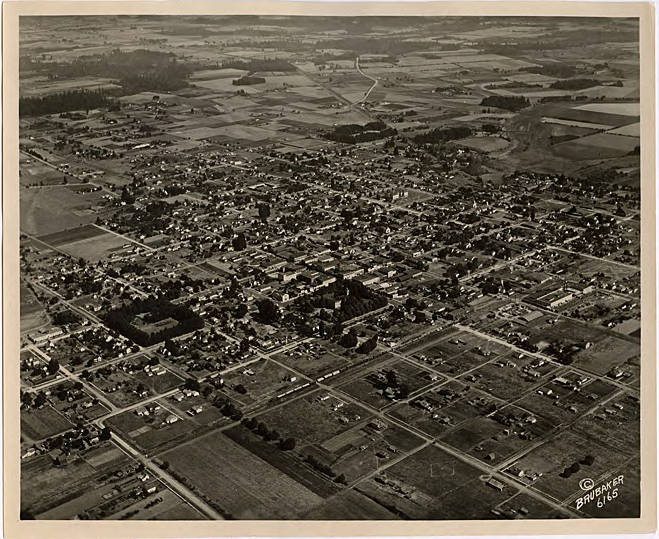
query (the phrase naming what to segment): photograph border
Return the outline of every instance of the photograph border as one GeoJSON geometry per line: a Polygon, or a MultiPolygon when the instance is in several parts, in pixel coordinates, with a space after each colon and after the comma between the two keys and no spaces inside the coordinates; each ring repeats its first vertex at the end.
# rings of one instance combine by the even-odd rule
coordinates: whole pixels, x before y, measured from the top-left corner
{"type": "Polygon", "coordinates": [[[186,521],[19,521],[20,471],[19,367],[20,334],[19,317],[20,312],[18,146],[18,103],[19,17],[33,15],[274,15],[346,16],[346,2],[268,1],[61,1],[55,0],[39,2],[14,0],[3,3],[3,213],[3,380],[4,534],[9,539],[40,537],[52,538],[125,537],[347,536],[596,534],[647,533],[656,530],[657,434],[656,407],[656,273],[655,94],[654,5],[640,2],[474,2],[470,1],[424,2],[350,2],[349,16],[473,16],[634,17],[639,19],[641,131],[641,398],[641,514],[639,518],[505,520],[435,521],[272,521],[268,520],[186,521]]]}

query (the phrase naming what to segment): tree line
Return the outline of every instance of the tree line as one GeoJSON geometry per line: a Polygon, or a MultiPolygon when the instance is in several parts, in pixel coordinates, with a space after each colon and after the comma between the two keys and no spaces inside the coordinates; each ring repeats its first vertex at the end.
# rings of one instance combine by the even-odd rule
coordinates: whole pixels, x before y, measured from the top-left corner
{"type": "Polygon", "coordinates": [[[102,90],[82,90],[74,90],[37,97],[21,97],[19,100],[19,116],[21,117],[54,114],[76,110],[83,110],[87,111],[91,109],[104,108],[110,108],[117,105],[115,100],[111,98],[102,90]]]}

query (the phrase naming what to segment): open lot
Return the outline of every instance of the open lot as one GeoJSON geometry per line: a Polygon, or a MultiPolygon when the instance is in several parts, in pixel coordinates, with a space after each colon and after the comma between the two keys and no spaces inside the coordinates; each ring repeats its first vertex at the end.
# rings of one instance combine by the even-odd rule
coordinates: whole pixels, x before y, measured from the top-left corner
{"type": "Polygon", "coordinates": [[[163,456],[170,464],[175,473],[185,479],[198,490],[203,493],[225,512],[237,518],[290,518],[294,515],[303,514],[322,501],[320,497],[268,464],[222,434],[218,433],[204,437],[193,444],[189,444],[169,452],[163,456]]]}
{"type": "Polygon", "coordinates": [[[64,431],[74,426],[66,418],[52,407],[47,406],[38,409],[27,411],[21,411],[21,432],[28,438],[37,441],[59,433],[64,431]]]}
{"type": "Polygon", "coordinates": [[[490,510],[515,493],[516,489],[506,487],[500,492],[486,484],[486,478],[480,470],[462,462],[434,446],[429,446],[401,461],[375,477],[359,484],[358,490],[381,503],[403,518],[440,520],[450,518],[469,519],[490,518],[490,510]]]}
{"type": "Polygon", "coordinates": [[[581,492],[579,485],[580,480],[588,477],[598,483],[598,479],[616,469],[625,462],[624,456],[598,441],[590,438],[586,438],[570,431],[564,431],[553,439],[532,451],[514,463],[515,468],[525,471],[527,475],[534,473],[543,474],[534,483],[535,488],[560,500],[568,499],[573,493],[581,492]],[[579,463],[588,455],[594,456],[594,461],[591,465],[581,464],[578,471],[567,476],[562,476],[565,469],[575,463],[579,463]]]}
{"type": "Polygon", "coordinates": [[[90,209],[95,201],[89,199],[90,195],[75,194],[65,186],[25,190],[21,196],[20,226],[23,231],[38,236],[78,227],[95,221],[95,215],[90,209]]]}

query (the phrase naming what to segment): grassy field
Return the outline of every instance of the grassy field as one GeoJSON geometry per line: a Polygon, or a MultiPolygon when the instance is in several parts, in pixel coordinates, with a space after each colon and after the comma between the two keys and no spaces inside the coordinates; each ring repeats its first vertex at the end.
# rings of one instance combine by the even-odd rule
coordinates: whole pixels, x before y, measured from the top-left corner
{"type": "Polygon", "coordinates": [[[583,387],[582,391],[576,392],[550,381],[539,389],[545,394],[530,393],[517,402],[519,406],[549,421],[555,425],[574,420],[578,415],[593,407],[598,401],[614,392],[616,387],[600,381],[595,381],[583,387]],[[553,398],[547,394],[549,390],[559,397],[559,403],[553,398]],[[590,398],[590,394],[598,396],[594,399],[590,398]],[[576,412],[569,408],[574,407],[576,412]]]}
{"type": "Polygon", "coordinates": [[[317,377],[337,369],[342,369],[352,364],[349,360],[331,353],[322,351],[315,355],[301,349],[295,349],[285,353],[275,355],[274,358],[278,361],[290,367],[311,377],[317,377]]]}
{"type": "Polygon", "coordinates": [[[92,238],[75,241],[71,241],[60,247],[65,252],[76,258],[81,257],[91,262],[97,262],[107,256],[110,252],[118,249],[127,243],[126,239],[109,232],[105,233],[101,231],[101,234],[92,238]]]}
{"type": "Polygon", "coordinates": [[[369,405],[381,409],[392,401],[383,395],[381,387],[379,390],[375,377],[378,372],[384,373],[388,371],[395,372],[400,385],[404,385],[408,388],[409,394],[414,393],[427,386],[440,382],[442,378],[428,370],[411,364],[404,361],[396,361],[379,370],[376,369],[366,373],[361,377],[344,385],[340,386],[340,389],[369,405]]]}
{"type": "Polygon", "coordinates": [[[640,112],[640,107],[639,103],[593,103],[575,107],[576,110],[594,111],[600,113],[614,114],[628,116],[639,116],[640,112]]]}
{"type": "MultiPolygon", "coordinates": [[[[466,383],[472,383],[476,387],[504,400],[513,399],[540,382],[542,378],[535,378],[525,373],[523,369],[534,363],[536,359],[526,356],[521,359],[511,356],[504,357],[496,362],[491,362],[480,367],[468,375],[477,378],[474,382],[466,379],[461,380],[466,383]],[[504,366],[497,362],[501,361],[504,366]]],[[[545,365],[544,368],[535,369],[545,375],[554,370],[550,365],[545,365]]]]}
{"type": "Polygon", "coordinates": [[[23,282],[21,282],[20,291],[20,323],[21,331],[24,332],[34,329],[48,322],[48,318],[44,311],[42,306],[29,288],[27,288],[23,282]]]}
{"type": "Polygon", "coordinates": [[[471,137],[462,139],[457,142],[458,145],[465,146],[474,149],[486,152],[500,151],[508,147],[510,143],[504,139],[499,137],[471,137]]]}
{"type": "Polygon", "coordinates": [[[398,517],[374,501],[354,490],[345,490],[327,500],[304,515],[299,517],[304,520],[396,520],[398,517]]]}
{"type": "Polygon", "coordinates": [[[542,123],[563,125],[576,127],[580,127],[592,130],[605,130],[610,129],[614,126],[609,125],[592,123],[574,120],[555,118],[542,117],[542,123]]]}
{"type": "Polygon", "coordinates": [[[333,411],[333,408],[342,402],[333,397],[321,402],[319,398],[325,394],[319,391],[293,401],[261,416],[261,420],[271,429],[275,429],[285,437],[290,436],[307,443],[320,443],[350,428],[357,421],[368,419],[371,414],[365,409],[350,403],[342,404],[340,410],[333,411]],[[340,421],[341,417],[353,418],[346,423],[340,421]],[[359,416],[359,420],[355,418],[359,416]]]}
{"type": "Polygon", "coordinates": [[[53,408],[49,406],[45,406],[42,408],[29,411],[21,411],[21,431],[25,436],[35,440],[40,440],[61,432],[65,431],[73,426],[67,419],[53,408]]]}
{"type": "Polygon", "coordinates": [[[582,368],[600,375],[609,372],[613,366],[623,363],[627,360],[640,353],[640,349],[639,345],[629,341],[610,336],[594,344],[587,350],[583,350],[577,354],[575,364],[582,368]]]}
{"type": "Polygon", "coordinates": [[[93,222],[96,217],[92,214],[73,213],[89,209],[93,203],[86,196],[80,195],[63,186],[34,189],[26,189],[21,191],[20,226],[22,231],[39,236],[79,227],[93,222]]]}
{"type": "Polygon", "coordinates": [[[611,132],[599,133],[584,137],[578,139],[578,144],[581,145],[595,146],[601,148],[609,150],[614,150],[626,153],[631,151],[640,144],[639,139],[633,136],[627,136],[615,134],[611,132]]]}
{"type": "Polygon", "coordinates": [[[82,458],[74,459],[64,467],[53,467],[51,456],[45,455],[21,464],[21,508],[29,508],[35,516],[53,509],[50,518],[71,518],[81,510],[89,506],[88,501],[99,493],[93,480],[101,475],[111,473],[128,462],[128,458],[108,442],[82,454],[82,458]],[[62,508],[56,507],[69,502],[71,504],[62,508]]]}
{"type": "Polygon", "coordinates": [[[80,491],[86,487],[88,480],[96,474],[96,470],[86,462],[78,460],[65,468],[54,468],[50,456],[45,455],[32,460],[21,466],[21,507],[27,507],[37,514],[56,506],[64,492],[71,494],[76,490],[80,491]]]}
{"type": "Polygon", "coordinates": [[[20,170],[20,186],[51,185],[55,185],[62,184],[64,175],[61,172],[30,157],[30,164],[21,155],[20,170]]]}
{"type": "MultiPolygon", "coordinates": [[[[490,417],[476,417],[463,422],[455,429],[441,436],[442,441],[464,452],[483,460],[488,455],[493,453],[496,461],[508,457],[530,445],[531,441],[522,439],[517,433],[524,430],[532,434],[532,439],[551,431],[552,425],[543,419],[539,419],[535,424],[527,424],[520,427],[507,427],[490,417]]],[[[505,414],[512,413],[519,415],[526,414],[521,409],[514,407],[505,408],[505,414]]]]}
{"type": "Polygon", "coordinates": [[[184,477],[222,509],[236,518],[247,519],[288,519],[307,512],[322,501],[321,497],[314,493],[220,433],[216,433],[163,455],[177,475],[184,477]]]}
{"type": "Polygon", "coordinates": [[[277,447],[276,442],[268,442],[242,425],[226,430],[225,434],[235,442],[287,475],[292,479],[323,498],[327,498],[335,494],[340,488],[325,476],[303,464],[298,455],[292,451],[282,451],[277,447]]]}
{"type": "Polygon", "coordinates": [[[480,519],[491,518],[490,510],[518,491],[506,486],[501,493],[486,485],[480,470],[458,460],[435,446],[429,446],[387,469],[382,476],[387,480],[392,480],[409,492],[409,497],[403,497],[391,488],[372,479],[359,484],[358,490],[368,495],[402,518],[422,519],[480,519]]]}
{"type": "Polygon", "coordinates": [[[391,409],[387,414],[402,420],[432,436],[439,436],[445,433],[466,421],[482,415],[495,404],[502,405],[502,401],[494,398],[486,397],[474,389],[458,382],[450,382],[440,387],[427,391],[409,403],[401,403],[391,409]],[[429,401],[439,403],[440,407],[431,412],[423,410],[413,404],[420,399],[425,399],[429,401]],[[446,401],[439,394],[447,388],[457,394],[452,400],[446,401]],[[441,418],[447,418],[448,422],[441,421],[437,418],[433,417],[436,412],[441,418]]]}
{"type": "Polygon", "coordinates": [[[632,137],[640,137],[640,124],[638,121],[637,123],[629,124],[625,126],[614,129],[608,132],[609,134],[622,135],[632,137]]]}
{"type": "Polygon", "coordinates": [[[574,430],[588,437],[599,441],[626,455],[632,456],[637,454],[640,442],[640,431],[639,427],[640,409],[638,399],[627,395],[622,395],[609,403],[606,407],[612,410],[616,410],[616,414],[608,414],[604,413],[605,419],[595,419],[591,416],[580,418],[574,426],[574,430]],[[615,402],[624,407],[621,411],[612,406],[615,402]]]}
{"type": "Polygon", "coordinates": [[[224,378],[225,384],[222,390],[232,399],[244,405],[248,405],[262,401],[301,384],[303,380],[289,381],[295,376],[293,372],[271,361],[260,361],[250,365],[248,369],[231,371],[224,378]],[[245,389],[245,394],[238,390],[241,386],[245,389]]]}
{"type": "Polygon", "coordinates": [[[564,431],[550,441],[535,449],[516,462],[515,466],[520,469],[544,474],[534,484],[535,488],[563,501],[573,493],[580,491],[579,480],[589,477],[595,481],[604,474],[618,467],[624,460],[623,455],[602,444],[598,440],[587,438],[570,431],[564,431]],[[582,459],[587,455],[595,456],[595,462],[591,466],[581,465],[579,471],[566,478],[560,475],[565,468],[582,459]]]}
{"type": "Polygon", "coordinates": [[[91,224],[87,224],[74,229],[70,229],[40,236],[39,239],[45,243],[57,247],[70,243],[97,238],[106,234],[103,230],[91,224]]]}

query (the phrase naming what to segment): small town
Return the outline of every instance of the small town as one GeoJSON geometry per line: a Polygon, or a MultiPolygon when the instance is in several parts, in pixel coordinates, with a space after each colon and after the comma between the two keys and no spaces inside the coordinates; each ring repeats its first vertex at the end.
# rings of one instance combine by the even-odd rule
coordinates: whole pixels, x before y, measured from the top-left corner
{"type": "Polygon", "coordinates": [[[626,518],[640,515],[640,150],[638,23],[632,19],[425,17],[412,21],[404,17],[108,16],[20,18],[20,316],[21,520],[436,520],[626,518]],[[615,504],[585,503],[584,479],[601,489],[618,476],[615,504]]]}

